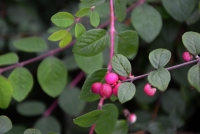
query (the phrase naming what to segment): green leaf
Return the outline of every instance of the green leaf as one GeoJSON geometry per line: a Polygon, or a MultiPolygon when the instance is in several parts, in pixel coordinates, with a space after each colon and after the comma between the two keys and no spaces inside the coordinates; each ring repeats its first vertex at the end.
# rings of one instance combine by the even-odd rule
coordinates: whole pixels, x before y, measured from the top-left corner
{"type": "Polygon", "coordinates": [[[90,22],[92,26],[97,27],[99,25],[100,21],[100,20],[99,16],[97,12],[93,10],[90,14],[90,22]]]}
{"type": "Polygon", "coordinates": [[[37,101],[25,101],[27,102],[19,103],[17,106],[17,110],[21,115],[28,116],[33,116],[40,115],[45,111],[45,107],[44,103],[37,101]]]}
{"type": "Polygon", "coordinates": [[[83,8],[78,11],[77,12],[75,15],[77,17],[83,17],[87,15],[90,11],[90,8],[83,8]]]}
{"type": "Polygon", "coordinates": [[[112,66],[115,72],[120,75],[122,76],[126,76],[128,77],[131,73],[131,65],[128,59],[122,55],[121,54],[117,54],[113,56],[112,61],[112,66]]]}
{"type": "Polygon", "coordinates": [[[101,4],[105,2],[105,0],[80,0],[81,2],[87,5],[94,6],[101,4]]]}
{"type": "Polygon", "coordinates": [[[15,125],[11,128],[12,129],[5,133],[6,134],[23,134],[26,129],[26,127],[21,125],[15,125]]]}
{"type": "Polygon", "coordinates": [[[72,40],[72,36],[70,32],[67,32],[66,34],[59,43],[59,47],[62,48],[68,45],[72,40]]]}
{"type": "Polygon", "coordinates": [[[195,32],[187,32],[183,34],[182,39],[184,45],[191,54],[196,55],[200,54],[200,34],[195,32]]]}
{"type": "Polygon", "coordinates": [[[167,88],[171,78],[169,71],[164,68],[160,67],[162,68],[158,68],[157,70],[150,72],[150,74],[148,76],[148,80],[151,85],[155,87],[161,91],[165,91],[167,88]]]}
{"type": "Polygon", "coordinates": [[[103,106],[102,109],[103,110],[106,112],[103,112],[99,118],[96,123],[95,132],[97,132],[99,134],[108,134],[112,133],[115,127],[117,121],[118,115],[118,110],[116,106],[112,104],[107,104],[103,106]]]}
{"type": "Polygon", "coordinates": [[[93,111],[78,117],[73,120],[74,123],[82,127],[89,127],[96,123],[96,122],[100,117],[103,112],[106,112],[103,110],[95,110],[93,111]]]}
{"type": "Polygon", "coordinates": [[[34,123],[34,128],[35,128],[41,131],[42,134],[47,134],[49,132],[56,132],[60,133],[61,131],[61,127],[59,123],[54,117],[50,116],[46,117],[43,117],[36,121],[35,125],[34,123]]]}
{"type": "Polygon", "coordinates": [[[103,66],[103,57],[102,53],[100,53],[96,55],[91,57],[86,57],[74,54],[74,57],[77,64],[85,73],[90,74],[97,70],[101,69],[103,66]]]}
{"type": "Polygon", "coordinates": [[[55,32],[49,36],[48,40],[54,41],[58,41],[64,38],[68,32],[66,31],[68,30],[60,30],[55,32]]]}
{"type": "Polygon", "coordinates": [[[118,90],[118,98],[121,103],[124,103],[132,99],[135,94],[136,90],[135,85],[133,83],[127,82],[125,82],[121,84],[118,90]]]}
{"type": "Polygon", "coordinates": [[[75,28],[75,37],[78,38],[84,33],[86,32],[86,30],[84,26],[80,23],[76,23],[75,28]]]}
{"type": "Polygon", "coordinates": [[[115,0],[114,3],[114,7],[116,16],[119,21],[123,21],[125,19],[126,15],[126,1],[124,0],[115,0]]]}
{"type": "Polygon", "coordinates": [[[196,90],[200,92],[200,64],[196,64],[198,65],[194,65],[193,68],[192,66],[188,72],[188,80],[192,87],[195,87],[193,88],[198,89],[196,90]]]}
{"type": "Polygon", "coordinates": [[[10,82],[13,88],[13,98],[19,102],[23,100],[24,100],[31,90],[33,86],[33,78],[31,73],[26,68],[22,67],[17,67],[19,68],[15,68],[11,73],[8,78],[8,79],[10,82]]]}
{"type": "Polygon", "coordinates": [[[30,128],[31,129],[26,129],[24,133],[25,134],[42,134],[39,130],[30,128]]]}
{"type": "Polygon", "coordinates": [[[12,128],[12,122],[11,121],[7,116],[1,115],[0,118],[0,134],[3,134],[8,131],[12,128]]]}
{"type": "Polygon", "coordinates": [[[169,14],[176,20],[180,22],[186,21],[193,11],[194,7],[195,9],[196,4],[196,0],[162,0],[163,5],[169,14]]]}
{"type": "Polygon", "coordinates": [[[114,131],[112,134],[127,134],[128,132],[128,128],[129,130],[127,121],[123,120],[118,120],[120,121],[117,121],[114,131]]]}
{"type": "Polygon", "coordinates": [[[63,111],[64,111],[71,116],[76,116],[80,115],[80,114],[83,110],[85,106],[86,102],[85,104],[85,101],[79,100],[81,99],[77,97],[80,95],[80,90],[76,88],[70,88],[66,90],[64,90],[64,91],[59,97],[58,101],[59,105],[63,111]]]}
{"type": "Polygon", "coordinates": [[[139,40],[137,32],[130,30],[128,30],[123,32],[119,34],[118,35],[118,50],[117,50],[119,54],[121,54],[125,56],[130,56],[137,53],[138,50],[139,40]]]}
{"type": "Polygon", "coordinates": [[[25,38],[24,38],[16,40],[13,43],[15,48],[16,47],[18,49],[22,51],[29,52],[39,52],[47,50],[48,47],[47,46],[46,42],[44,41],[45,40],[39,37],[27,37],[25,38]]]}
{"type": "Polygon", "coordinates": [[[37,75],[39,83],[40,84],[42,88],[45,93],[52,97],[54,97],[58,96],[62,92],[65,87],[67,80],[67,71],[66,67],[63,62],[58,59],[54,57],[49,57],[45,59],[40,63],[40,64],[38,68],[37,75]]]}
{"type": "Polygon", "coordinates": [[[107,69],[102,69],[95,71],[95,72],[88,76],[83,85],[81,91],[80,98],[88,102],[94,101],[99,99],[100,98],[99,95],[95,94],[90,91],[92,84],[96,82],[100,82],[104,81],[104,78],[107,72],[107,69]]]}
{"type": "Polygon", "coordinates": [[[162,20],[161,16],[157,10],[151,6],[146,4],[144,4],[135,8],[132,12],[131,16],[131,20],[132,24],[136,30],[143,40],[144,40],[148,43],[152,42],[158,35],[160,33],[162,26],[162,20]]]}
{"type": "Polygon", "coordinates": [[[57,26],[62,27],[67,27],[71,25],[74,21],[75,20],[73,15],[67,12],[59,12],[57,13],[51,17],[51,21],[57,26]]]}
{"type": "Polygon", "coordinates": [[[160,48],[159,49],[153,50],[149,55],[149,59],[152,66],[156,69],[158,69],[160,67],[164,67],[169,61],[171,57],[171,52],[169,50],[160,48]]]}
{"type": "Polygon", "coordinates": [[[77,40],[73,48],[73,52],[76,54],[83,56],[93,56],[99,53],[107,46],[108,42],[108,38],[106,30],[102,29],[93,29],[88,31],[84,33],[83,33],[81,37],[77,39],[77,40]]]}
{"type": "Polygon", "coordinates": [[[14,53],[10,52],[12,53],[8,53],[6,54],[0,55],[0,66],[4,65],[8,65],[12,64],[17,63],[19,59],[18,58],[17,54],[15,53],[14,53]]]}
{"type": "Polygon", "coordinates": [[[0,104],[0,108],[5,109],[9,106],[12,96],[13,90],[11,83],[4,77],[2,76],[0,76],[0,93],[1,99],[0,104]]]}

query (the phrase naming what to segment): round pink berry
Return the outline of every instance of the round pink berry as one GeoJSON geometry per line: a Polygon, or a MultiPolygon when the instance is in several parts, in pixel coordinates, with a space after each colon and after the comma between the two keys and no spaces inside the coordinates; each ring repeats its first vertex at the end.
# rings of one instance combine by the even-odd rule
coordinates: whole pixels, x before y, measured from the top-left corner
{"type": "Polygon", "coordinates": [[[96,83],[93,83],[91,87],[91,91],[95,94],[99,94],[99,91],[102,85],[102,83],[98,82],[94,82],[96,83]]]}
{"type": "Polygon", "coordinates": [[[152,88],[150,84],[148,82],[144,87],[144,92],[149,96],[153,96],[156,92],[156,88],[152,88]]]}
{"type": "Polygon", "coordinates": [[[112,94],[112,89],[111,85],[110,85],[106,83],[104,84],[102,84],[101,89],[100,87],[99,93],[102,98],[110,98],[112,94]]]}
{"type": "Polygon", "coordinates": [[[122,83],[118,83],[118,84],[114,86],[113,90],[113,94],[116,96],[118,96],[118,91],[119,87],[121,84],[122,83]]]}
{"type": "Polygon", "coordinates": [[[120,76],[119,74],[119,80],[121,80],[122,81],[127,79],[128,78],[124,76],[120,76]]]}
{"type": "Polygon", "coordinates": [[[193,57],[189,52],[184,52],[182,56],[184,60],[185,62],[186,60],[186,62],[191,60],[193,57]]]}
{"type": "Polygon", "coordinates": [[[107,73],[105,77],[105,79],[106,83],[111,84],[116,83],[117,82],[119,78],[117,74],[112,72],[108,73],[107,73]]]}
{"type": "Polygon", "coordinates": [[[131,124],[135,122],[136,122],[137,118],[135,114],[131,113],[133,114],[129,114],[128,118],[127,118],[129,123],[131,123],[131,124]]]}

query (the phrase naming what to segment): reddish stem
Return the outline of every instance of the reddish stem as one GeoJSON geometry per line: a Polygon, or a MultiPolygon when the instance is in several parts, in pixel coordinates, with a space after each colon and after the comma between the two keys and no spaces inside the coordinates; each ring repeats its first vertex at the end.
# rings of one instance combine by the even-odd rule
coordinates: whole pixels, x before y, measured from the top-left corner
{"type": "Polygon", "coordinates": [[[84,72],[80,72],[76,77],[69,85],[70,89],[71,88],[77,85],[80,80],[85,76],[84,72]]]}

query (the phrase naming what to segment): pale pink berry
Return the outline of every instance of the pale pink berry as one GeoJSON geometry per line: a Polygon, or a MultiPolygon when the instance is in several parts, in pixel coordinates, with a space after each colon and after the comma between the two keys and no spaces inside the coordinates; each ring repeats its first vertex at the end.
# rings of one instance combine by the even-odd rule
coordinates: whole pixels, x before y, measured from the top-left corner
{"type": "Polygon", "coordinates": [[[153,96],[156,92],[156,88],[152,88],[150,84],[148,82],[144,87],[144,92],[149,96],[153,96]]]}
{"type": "Polygon", "coordinates": [[[98,82],[94,82],[96,83],[93,83],[91,87],[91,91],[95,94],[99,94],[99,91],[102,85],[102,83],[98,82]]]}
{"type": "Polygon", "coordinates": [[[182,55],[182,56],[185,62],[186,60],[186,62],[192,60],[193,56],[188,52],[184,52],[182,55]]]}
{"type": "Polygon", "coordinates": [[[116,96],[118,96],[118,91],[119,87],[121,84],[122,83],[118,83],[118,84],[114,86],[113,90],[113,94],[116,96]]]}
{"type": "Polygon", "coordinates": [[[128,122],[132,124],[133,123],[135,123],[137,119],[137,116],[136,115],[132,113],[133,114],[129,114],[128,119],[127,117],[128,122]]]}
{"type": "Polygon", "coordinates": [[[99,93],[102,98],[110,98],[112,94],[112,89],[111,85],[110,85],[106,83],[104,84],[102,84],[101,89],[100,87],[99,93]]]}
{"type": "Polygon", "coordinates": [[[111,84],[113,84],[117,82],[119,78],[117,74],[113,72],[109,72],[111,73],[107,73],[105,77],[105,79],[106,83],[111,84]]]}

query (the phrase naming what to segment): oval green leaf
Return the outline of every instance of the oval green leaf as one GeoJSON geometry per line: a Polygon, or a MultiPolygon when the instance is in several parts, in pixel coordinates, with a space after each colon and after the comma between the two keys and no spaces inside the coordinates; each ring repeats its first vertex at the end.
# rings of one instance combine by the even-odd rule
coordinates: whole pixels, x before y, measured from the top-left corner
{"type": "Polygon", "coordinates": [[[80,98],[88,102],[94,101],[99,99],[100,98],[99,95],[95,94],[90,91],[91,89],[92,84],[96,82],[103,82],[104,80],[104,78],[107,72],[107,69],[102,69],[95,71],[95,72],[88,76],[83,85],[81,91],[80,98]]]}
{"type": "Polygon", "coordinates": [[[95,6],[101,4],[105,2],[105,0],[80,0],[81,2],[89,6],[95,6]]]}
{"type": "Polygon", "coordinates": [[[92,29],[94,30],[90,30],[82,34],[83,35],[79,38],[77,40],[73,48],[73,52],[76,54],[83,56],[93,56],[99,53],[107,46],[108,42],[108,37],[106,31],[107,30],[101,29],[92,29]]]}
{"type": "Polygon", "coordinates": [[[137,32],[130,30],[128,30],[123,32],[119,34],[118,35],[118,49],[117,51],[118,53],[123,55],[127,57],[128,56],[130,56],[137,53],[138,50],[139,40],[137,32]]]}
{"type": "Polygon", "coordinates": [[[183,34],[182,39],[184,45],[191,54],[196,55],[200,54],[200,34],[196,32],[187,32],[183,34]]]}
{"type": "Polygon", "coordinates": [[[86,32],[86,30],[84,26],[80,23],[76,23],[75,28],[75,37],[78,38],[84,33],[86,32]]]}
{"type": "Polygon", "coordinates": [[[97,70],[101,69],[103,66],[103,57],[102,53],[100,53],[96,55],[91,57],[86,57],[74,54],[74,57],[77,64],[85,73],[90,74],[96,71],[97,70]]]}
{"type": "Polygon", "coordinates": [[[19,103],[17,106],[17,110],[21,115],[28,116],[33,116],[40,115],[45,111],[45,107],[44,103],[37,101],[25,101],[27,102],[19,103]]]}
{"type": "Polygon", "coordinates": [[[38,68],[37,75],[39,83],[40,84],[42,88],[45,93],[52,97],[54,97],[58,96],[62,92],[65,87],[67,80],[67,71],[66,67],[63,62],[58,59],[54,57],[49,57],[45,59],[40,63],[40,64],[38,68]]]}
{"type": "Polygon", "coordinates": [[[161,91],[165,91],[167,88],[171,78],[171,76],[169,72],[169,71],[164,68],[158,68],[157,70],[150,72],[148,76],[148,80],[151,85],[155,87],[161,91]]]}
{"type": "Polygon", "coordinates": [[[78,11],[77,12],[75,15],[77,17],[83,17],[87,15],[90,11],[90,8],[83,8],[78,11]]]}
{"type": "Polygon", "coordinates": [[[0,93],[1,99],[0,104],[0,108],[5,109],[9,106],[12,96],[13,90],[11,83],[4,77],[2,76],[0,76],[0,93]]]}
{"type": "Polygon", "coordinates": [[[98,26],[100,22],[99,14],[95,11],[93,10],[90,14],[90,22],[92,26],[97,27],[98,27],[98,26]]]}
{"type": "Polygon", "coordinates": [[[12,122],[11,121],[7,116],[1,115],[0,118],[0,134],[3,134],[8,131],[12,128],[12,122]]]}
{"type": "Polygon", "coordinates": [[[198,89],[196,90],[200,92],[200,64],[196,64],[198,65],[194,65],[193,68],[192,66],[188,72],[188,80],[192,87],[195,87],[193,88],[198,89]]]}
{"type": "Polygon", "coordinates": [[[39,130],[30,128],[31,129],[26,129],[24,133],[25,134],[42,134],[39,130]]]}
{"type": "Polygon", "coordinates": [[[22,67],[17,67],[19,68],[15,68],[11,73],[8,78],[8,79],[10,82],[13,88],[13,98],[19,102],[23,100],[24,100],[31,90],[33,86],[33,78],[31,73],[26,68],[22,67]]]}
{"type": "Polygon", "coordinates": [[[133,83],[127,82],[125,82],[121,84],[118,90],[118,98],[121,103],[124,103],[132,99],[135,94],[136,90],[135,85],[133,83]]]}
{"type": "Polygon", "coordinates": [[[113,56],[112,61],[112,66],[115,72],[120,75],[122,76],[126,76],[128,77],[131,73],[131,65],[128,59],[124,56],[120,54],[117,54],[113,56]]]}
{"type": "Polygon", "coordinates": [[[58,41],[62,39],[66,36],[67,32],[66,30],[60,30],[55,32],[49,36],[48,40],[54,41],[58,41]]]}
{"type": "Polygon", "coordinates": [[[103,110],[95,110],[93,111],[78,117],[73,120],[74,123],[82,127],[89,127],[96,123],[96,122],[99,118],[103,112],[106,112],[103,110]]]}
{"type": "Polygon", "coordinates": [[[129,129],[128,126],[128,125],[127,121],[123,120],[118,120],[115,126],[115,128],[112,134],[127,134],[129,129]]]}
{"type": "Polygon", "coordinates": [[[72,40],[72,36],[70,32],[67,32],[66,34],[59,43],[59,47],[62,48],[68,45],[72,40]]]}
{"type": "Polygon", "coordinates": [[[15,53],[11,53],[13,52],[5,54],[4,54],[0,56],[0,66],[4,65],[8,65],[12,64],[17,63],[19,59],[18,58],[17,54],[15,53]]]}
{"type": "Polygon", "coordinates": [[[124,0],[115,0],[114,3],[114,8],[116,16],[119,21],[123,21],[125,19],[126,15],[126,1],[124,0]]]}
{"type": "Polygon", "coordinates": [[[16,47],[18,49],[22,51],[29,52],[39,52],[47,50],[48,47],[47,46],[46,42],[44,41],[45,40],[39,37],[27,37],[25,38],[24,38],[16,40],[13,43],[15,48],[16,47]]]}
{"type": "Polygon", "coordinates": [[[157,10],[153,7],[149,5],[145,4],[138,6],[132,11],[131,18],[131,20],[132,24],[136,30],[143,40],[144,40],[148,43],[152,42],[157,36],[160,32],[162,27],[162,20],[161,16],[157,10]]]}
{"type": "Polygon", "coordinates": [[[73,15],[67,12],[59,12],[57,13],[51,17],[51,21],[57,26],[62,27],[67,27],[71,25],[74,21],[75,20],[73,15]]]}
{"type": "Polygon", "coordinates": [[[59,105],[63,111],[64,111],[68,114],[72,116],[76,116],[80,115],[80,114],[83,110],[85,106],[85,101],[79,99],[81,98],[77,97],[80,95],[80,90],[76,88],[70,88],[63,91],[63,92],[59,97],[58,101],[59,105]]]}
{"type": "Polygon", "coordinates": [[[153,50],[149,55],[149,59],[152,66],[156,69],[160,68],[158,67],[163,67],[168,63],[171,58],[171,52],[169,50],[160,48],[159,49],[153,50]]]}

